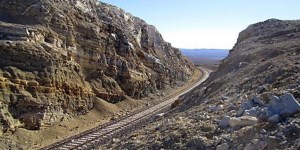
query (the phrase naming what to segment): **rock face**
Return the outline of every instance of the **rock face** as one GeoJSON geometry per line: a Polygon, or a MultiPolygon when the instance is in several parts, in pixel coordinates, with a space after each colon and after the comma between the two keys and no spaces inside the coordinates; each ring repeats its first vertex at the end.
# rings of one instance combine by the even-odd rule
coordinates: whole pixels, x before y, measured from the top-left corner
{"type": "Polygon", "coordinates": [[[53,122],[61,120],[67,115],[78,115],[87,113],[93,106],[93,100],[97,97],[112,103],[122,101],[126,95],[135,98],[145,97],[150,93],[180,84],[188,79],[193,72],[193,66],[186,58],[182,56],[179,50],[172,47],[169,43],[165,42],[155,27],[147,24],[142,20],[131,15],[116,7],[94,0],[60,0],[56,1],[44,0],[1,0],[0,5],[0,83],[1,123],[4,129],[12,127],[20,121],[29,129],[39,128],[40,124],[53,122]]]}

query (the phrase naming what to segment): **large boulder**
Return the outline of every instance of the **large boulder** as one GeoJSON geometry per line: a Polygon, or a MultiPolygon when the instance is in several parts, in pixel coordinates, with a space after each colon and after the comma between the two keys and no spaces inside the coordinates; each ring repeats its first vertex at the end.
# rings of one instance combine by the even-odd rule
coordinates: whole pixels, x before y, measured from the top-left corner
{"type": "Polygon", "coordinates": [[[295,113],[300,110],[300,105],[299,103],[291,93],[287,93],[283,95],[280,98],[280,99],[282,102],[283,108],[284,108],[281,113],[283,115],[291,115],[295,113]]]}
{"type": "Polygon", "coordinates": [[[267,107],[267,117],[270,117],[274,115],[289,116],[295,113],[300,110],[300,105],[299,103],[294,97],[291,93],[287,93],[279,97],[275,96],[271,96],[270,98],[271,100],[267,107]]]}
{"type": "Polygon", "coordinates": [[[237,117],[242,116],[251,116],[256,117],[261,120],[264,121],[268,121],[272,123],[276,123],[280,121],[283,116],[283,118],[293,114],[300,110],[300,105],[299,103],[291,93],[287,93],[279,97],[273,95],[269,97],[270,99],[269,103],[267,105],[256,96],[253,98],[243,103],[240,107],[236,114],[237,117]]]}

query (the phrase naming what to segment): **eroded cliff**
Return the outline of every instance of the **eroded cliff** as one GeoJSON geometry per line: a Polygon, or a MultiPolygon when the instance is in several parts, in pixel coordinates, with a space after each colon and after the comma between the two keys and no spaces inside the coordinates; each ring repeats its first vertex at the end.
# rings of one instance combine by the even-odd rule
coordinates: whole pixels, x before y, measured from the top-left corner
{"type": "Polygon", "coordinates": [[[172,47],[169,43],[165,42],[154,26],[149,25],[144,21],[125,12],[119,8],[94,0],[12,0],[1,0],[0,5],[0,97],[1,109],[0,120],[2,129],[7,130],[22,124],[28,129],[38,129],[42,124],[60,121],[66,116],[70,116],[84,114],[93,108],[93,102],[95,98],[100,98],[112,103],[116,103],[123,100],[127,96],[134,98],[146,97],[150,93],[154,93],[167,87],[173,87],[181,84],[189,78],[193,72],[193,65],[182,55],[178,49],[172,47]]]}

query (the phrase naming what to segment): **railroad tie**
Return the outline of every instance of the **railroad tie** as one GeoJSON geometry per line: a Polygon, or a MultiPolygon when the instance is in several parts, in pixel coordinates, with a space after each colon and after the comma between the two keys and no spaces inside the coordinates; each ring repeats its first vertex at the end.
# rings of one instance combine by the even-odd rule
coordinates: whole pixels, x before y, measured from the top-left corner
{"type": "Polygon", "coordinates": [[[99,131],[102,132],[107,132],[112,131],[108,128],[106,128],[102,130],[99,131]]]}
{"type": "Polygon", "coordinates": [[[68,146],[74,146],[72,147],[77,146],[79,145],[75,143],[74,143],[68,143],[67,147],[68,146]]]}
{"type": "Polygon", "coordinates": [[[93,140],[95,138],[87,137],[83,137],[78,140],[79,141],[84,141],[93,140]]]}
{"type": "Polygon", "coordinates": [[[89,135],[86,136],[96,135],[94,136],[100,136],[104,134],[104,133],[100,131],[100,132],[93,133],[89,135]]]}
{"type": "Polygon", "coordinates": [[[73,143],[78,144],[82,144],[87,141],[82,141],[84,142],[77,140],[75,141],[73,141],[73,143]]]}
{"type": "Polygon", "coordinates": [[[60,150],[69,150],[69,148],[59,147],[61,148],[57,148],[60,150]]]}
{"type": "Polygon", "coordinates": [[[97,135],[93,134],[89,135],[87,135],[87,138],[96,138],[101,137],[99,136],[103,134],[98,135],[97,133],[97,135]]]}
{"type": "Polygon", "coordinates": [[[68,150],[74,147],[75,146],[64,145],[61,147],[59,147],[59,150],[68,150]]]}

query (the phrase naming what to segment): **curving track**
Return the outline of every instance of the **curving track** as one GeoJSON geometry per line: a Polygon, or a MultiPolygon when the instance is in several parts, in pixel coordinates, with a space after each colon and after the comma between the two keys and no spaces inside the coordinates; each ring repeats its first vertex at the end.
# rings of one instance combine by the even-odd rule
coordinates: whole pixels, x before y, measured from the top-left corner
{"type": "Polygon", "coordinates": [[[50,145],[40,149],[43,150],[74,150],[95,149],[101,145],[107,143],[111,138],[120,136],[127,133],[140,127],[148,121],[154,116],[159,113],[165,111],[170,108],[171,104],[176,100],[182,95],[187,93],[206,80],[211,72],[212,71],[205,68],[200,68],[202,74],[202,78],[198,81],[189,87],[183,90],[179,93],[174,94],[163,99],[164,101],[154,106],[149,107],[139,111],[131,113],[118,119],[99,126],[63,140],[50,145]]]}

